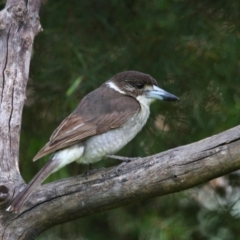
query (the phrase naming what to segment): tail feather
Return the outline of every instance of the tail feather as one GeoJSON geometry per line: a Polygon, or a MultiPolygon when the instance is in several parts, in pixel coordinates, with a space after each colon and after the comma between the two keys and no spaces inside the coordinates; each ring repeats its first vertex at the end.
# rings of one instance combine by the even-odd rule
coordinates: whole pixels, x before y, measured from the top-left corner
{"type": "Polygon", "coordinates": [[[42,184],[41,183],[52,173],[55,172],[59,164],[57,163],[58,161],[50,159],[46,164],[35,176],[29,183],[23,191],[19,193],[13,201],[11,205],[6,209],[7,211],[18,212],[27,200],[29,196],[30,196],[34,189],[35,189],[42,184]]]}

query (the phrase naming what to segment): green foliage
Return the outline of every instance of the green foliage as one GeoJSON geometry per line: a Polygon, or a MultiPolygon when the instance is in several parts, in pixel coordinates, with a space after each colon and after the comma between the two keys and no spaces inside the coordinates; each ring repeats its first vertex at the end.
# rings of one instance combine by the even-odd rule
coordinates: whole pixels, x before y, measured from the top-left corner
{"type": "MultiPolygon", "coordinates": [[[[149,1],[140,0],[128,1],[101,1],[97,0],[87,1],[60,1],[50,1],[42,7],[41,20],[44,31],[36,38],[31,66],[30,77],[22,125],[20,167],[25,179],[29,181],[43,164],[42,160],[36,163],[30,162],[34,155],[45,143],[54,129],[76,106],[81,98],[118,72],[126,70],[138,70],[152,75],[158,81],[159,86],[180,97],[180,103],[156,102],[152,107],[151,117],[146,127],[134,140],[118,154],[129,156],[144,156],[196,141],[220,132],[239,124],[238,114],[240,109],[240,73],[239,69],[240,49],[240,24],[239,20],[240,4],[238,0],[224,1],[161,0],[149,1]]],[[[94,215],[56,228],[43,235],[40,239],[75,239],[153,239],[169,240],[176,239],[239,239],[238,217],[231,215],[228,210],[217,211],[204,208],[187,192],[141,202],[128,207],[94,215]]],[[[84,167],[72,165],[51,176],[49,181],[84,172],[84,167]]],[[[95,165],[105,166],[118,163],[110,159],[95,165]]]]}

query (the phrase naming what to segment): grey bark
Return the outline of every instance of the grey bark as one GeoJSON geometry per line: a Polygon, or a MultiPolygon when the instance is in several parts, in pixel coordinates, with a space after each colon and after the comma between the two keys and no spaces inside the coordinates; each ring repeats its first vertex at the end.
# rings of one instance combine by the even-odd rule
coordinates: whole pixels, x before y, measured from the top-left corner
{"type": "Polygon", "coordinates": [[[116,168],[112,168],[101,170],[87,178],[80,176],[62,180],[44,185],[35,192],[30,198],[22,210],[21,214],[16,214],[6,213],[4,219],[6,223],[3,234],[6,239],[32,239],[39,234],[52,226],[95,213],[123,206],[141,200],[164,195],[184,190],[223,175],[227,174],[240,168],[240,125],[222,133],[200,141],[195,143],[169,150],[159,154],[136,160],[125,165],[122,169],[120,177],[116,173],[116,168]]]}
{"type": "Polygon", "coordinates": [[[18,163],[18,154],[22,112],[25,98],[25,92],[28,79],[30,62],[34,37],[41,29],[38,14],[41,1],[37,0],[31,0],[27,1],[19,0],[8,0],[5,7],[0,13],[0,93],[0,239],[9,239],[8,237],[3,235],[4,229],[9,222],[6,218],[7,214],[3,210],[11,198],[17,190],[24,182],[20,175],[18,163]]]}
{"type": "Polygon", "coordinates": [[[4,10],[0,12],[0,46],[1,51],[0,72],[0,160],[0,239],[8,240],[23,239],[33,239],[47,229],[55,225],[92,214],[133,203],[140,200],[168,194],[189,188],[234,171],[240,168],[240,126],[195,143],[169,150],[159,154],[136,160],[124,166],[119,177],[116,173],[115,168],[100,170],[87,177],[79,176],[43,185],[33,193],[19,214],[10,213],[5,211],[11,200],[24,186],[24,182],[20,174],[18,166],[18,154],[22,109],[24,104],[25,92],[28,77],[32,46],[35,35],[41,30],[38,15],[40,1],[25,1],[9,0],[4,10]]]}

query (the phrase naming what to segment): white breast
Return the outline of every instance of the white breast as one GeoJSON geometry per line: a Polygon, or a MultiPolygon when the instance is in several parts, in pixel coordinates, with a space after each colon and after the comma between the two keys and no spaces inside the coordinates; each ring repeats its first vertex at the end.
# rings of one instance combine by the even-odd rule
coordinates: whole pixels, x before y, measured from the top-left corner
{"type": "Polygon", "coordinates": [[[85,145],[84,153],[82,157],[76,162],[88,164],[101,160],[105,156],[109,154],[114,154],[126,145],[130,141],[131,141],[142,128],[145,125],[150,113],[149,108],[149,104],[145,102],[140,99],[138,99],[141,104],[141,108],[140,112],[135,115],[125,124],[121,128],[115,129],[105,133],[88,139],[84,145],[85,145]]]}

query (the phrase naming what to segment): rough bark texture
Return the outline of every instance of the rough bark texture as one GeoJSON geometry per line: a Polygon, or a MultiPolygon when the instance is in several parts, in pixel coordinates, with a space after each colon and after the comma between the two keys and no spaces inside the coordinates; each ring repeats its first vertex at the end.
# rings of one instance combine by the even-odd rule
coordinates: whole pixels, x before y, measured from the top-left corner
{"type": "Polygon", "coordinates": [[[240,126],[190,145],[183,146],[152,156],[136,160],[124,166],[120,175],[116,175],[115,168],[100,170],[86,179],[82,176],[66,179],[42,186],[31,196],[19,215],[4,211],[11,199],[24,187],[24,183],[19,172],[18,161],[19,135],[20,131],[22,110],[24,101],[33,41],[36,34],[41,30],[38,15],[40,4],[39,0],[25,2],[16,0],[9,0],[4,10],[0,12],[0,47],[1,51],[0,72],[0,188],[0,239],[33,239],[41,233],[52,226],[91,214],[126,205],[144,199],[164,195],[192,187],[236,170],[240,168],[240,126]]]}
{"type": "Polygon", "coordinates": [[[0,216],[0,239],[9,239],[2,236],[4,229],[9,222],[5,219],[6,213],[2,211],[11,197],[23,182],[19,172],[18,161],[19,138],[20,134],[22,111],[25,98],[25,91],[28,79],[30,62],[33,43],[35,35],[41,30],[38,14],[40,6],[40,1],[38,0],[33,1],[13,0],[8,0],[5,7],[0,13],[0,48],[1,52],[0,57],[0,207],[1,211],[0,216]]]}
{"type": "Polygon", "coordinates": [[[236,170],[240,168],[240,126],[239,126],[222,133],[192,144],[176,148],[150,157],[139,159],[125,165],[122,169],[120,176],[116,175],[115,168],[100,170],[96,173],[86,178],[82,176],[66,179],[42,186],[30,198],[19,214],[13,214],[9,213],[5,215],[4,221],[8,223],[5,227],[2,233],[5,239],[32,239],[39,234],[52,226],[98,212],[122,206],[144,199],[160,196],[179,191],[192,187],[236,170]]]}

